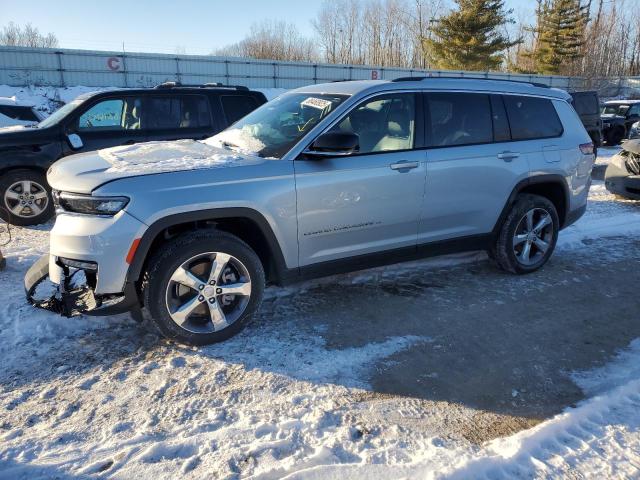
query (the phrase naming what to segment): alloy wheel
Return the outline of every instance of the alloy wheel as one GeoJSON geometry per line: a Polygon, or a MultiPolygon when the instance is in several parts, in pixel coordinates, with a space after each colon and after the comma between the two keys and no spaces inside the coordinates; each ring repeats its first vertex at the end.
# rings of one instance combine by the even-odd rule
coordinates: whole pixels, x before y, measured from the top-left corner
{"type": "Polygon", "coordinates": [[[519,221],[513,237],[513,250],[517,260],[521,264],[525,266],[531,266],[541,261],[551,246],[551,242],[553,241],[554,229],[553,219],[548,211],[542,208],[533,208],[527,212],[519,221]]]}
{"type": "Polygon", "coordinates": [[[43,213],[47,208],[49,201],[49,196],[45,188],[38,183],[30,180],[24,180],[13,183],[5,192],[4,197],[4,204],[6,209],[16,216],[22,218],[30,218],[35,217],[43,213]]]}
{"type": "Polygon", "coordinates": [[[235,257],[222,252],[207,252],[195,256],[182,263],[173,273],[166,288],[166,306],[173,321],[182,328],[194,333],[209,333],[223,330],[241,317],[249,302],[252,290],[250,276],[244,264],[235,257]]]}

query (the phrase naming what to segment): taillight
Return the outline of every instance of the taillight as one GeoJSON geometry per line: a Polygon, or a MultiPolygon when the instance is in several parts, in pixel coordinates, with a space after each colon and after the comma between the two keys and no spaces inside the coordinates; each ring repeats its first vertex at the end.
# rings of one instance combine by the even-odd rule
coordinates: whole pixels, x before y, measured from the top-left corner
{"type": "Polygon", "coordinates": [[[580,151],[585,155],[589,155],[594,153],[594,144],[592,143],[583,143],[585,144],[580,144],[579,147],[580,151]]]}

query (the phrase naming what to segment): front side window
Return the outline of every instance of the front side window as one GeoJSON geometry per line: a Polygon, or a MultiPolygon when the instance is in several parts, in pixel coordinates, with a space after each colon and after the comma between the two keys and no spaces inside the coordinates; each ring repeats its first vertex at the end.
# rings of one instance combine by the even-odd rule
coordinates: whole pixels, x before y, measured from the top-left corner
{"type": "Polygon", "coordinates": [[[270,158],[280,158],[305,136],[314,127],[349,96],[343,95],[300,93],[289,93],[281,96],[263,105],[250,113],[222,132],[206,140],[206,143],[223,146],[232,150],[239,150],[270,158]]]}
{"type": "Polygon", "coordinates": [[[124,99],[110,99],[98,103],[90,108],[80,116],[78,126],[79,130],[117,130],[122,129],[122,123],[124,99]]]}
{"type": "Polygon", "coordinates": [[[636,116],[640,115],[640,104],[636,104],[632,106],[631,106],[628,112],[628,116],[636,116]]]}
{"type": "Polygon", "coordinates": [[[561,136],[563,128],[554,106],[551,100],[543,98],[512,95],[504,95],[504,101],[508,116],[513,140],[523,140],[549,138],[561,136]]]}
{"type": "Polygon", "coordinates": [[[459,146],[473,144],[488,143],[493,141],[492,117],[489,96],[485,94],[465,93],[449,92],[451,93],[428,93],[429,124],[429,144],[434,147],[453,146],[459,146]]]}
{"type": "Polygon", "coordinates": [[[359,153],[405,150],[413,148],[415,133],[415,94],[409,93],[380,96],[366,101],[355,108],[329,131],[336,132],[355,133],[359,138],[359,153]]]}

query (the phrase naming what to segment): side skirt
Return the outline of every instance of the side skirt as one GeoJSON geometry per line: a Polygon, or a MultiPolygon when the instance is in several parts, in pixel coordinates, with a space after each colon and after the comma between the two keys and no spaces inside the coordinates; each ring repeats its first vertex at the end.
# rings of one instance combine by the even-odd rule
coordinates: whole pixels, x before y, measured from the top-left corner
{"type": "Polygon", "coordinates": [[[286,274],[280,278],[279,285],[287,285],[306,280],[382,266],[437,256],[464,252],[489,249],[494,238],[492,234],[484,234],[418,245],[417,247],[410,247],[356,256],[338,260],[318,263],[294,269],[287,270],[286,274]]]}

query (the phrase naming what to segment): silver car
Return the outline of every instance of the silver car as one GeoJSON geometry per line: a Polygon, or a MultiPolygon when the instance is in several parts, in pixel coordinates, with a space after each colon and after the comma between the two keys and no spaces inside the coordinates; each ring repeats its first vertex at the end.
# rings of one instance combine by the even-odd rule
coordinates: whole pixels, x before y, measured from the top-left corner
{"type": "Polygon", "coordinates": [[[204,344],[224,340],[239,331],[259,307],[266,284],[284,284],[308,278],[464,250],[487,250],[502,270],[522,275],[541,268],[552,255],[559,232],[585,213],[594,157],[591,141],[565,92],[527,83],[476,79],[405,78],[392,81],[357,81],[308,86],[288,92],[254,111],[221,133],[203,141],[152,142],[75,155],[55,163],[47,175],[59,210],[51,236],[50,255],[34,265],[24,281],[29,293],[46,273],[59,287],[57,295],[38,303],[68,315],[84,312],[93,315],[132,311],[137,318],[144,307],[162,334],[185,343],[204,344]]]}

